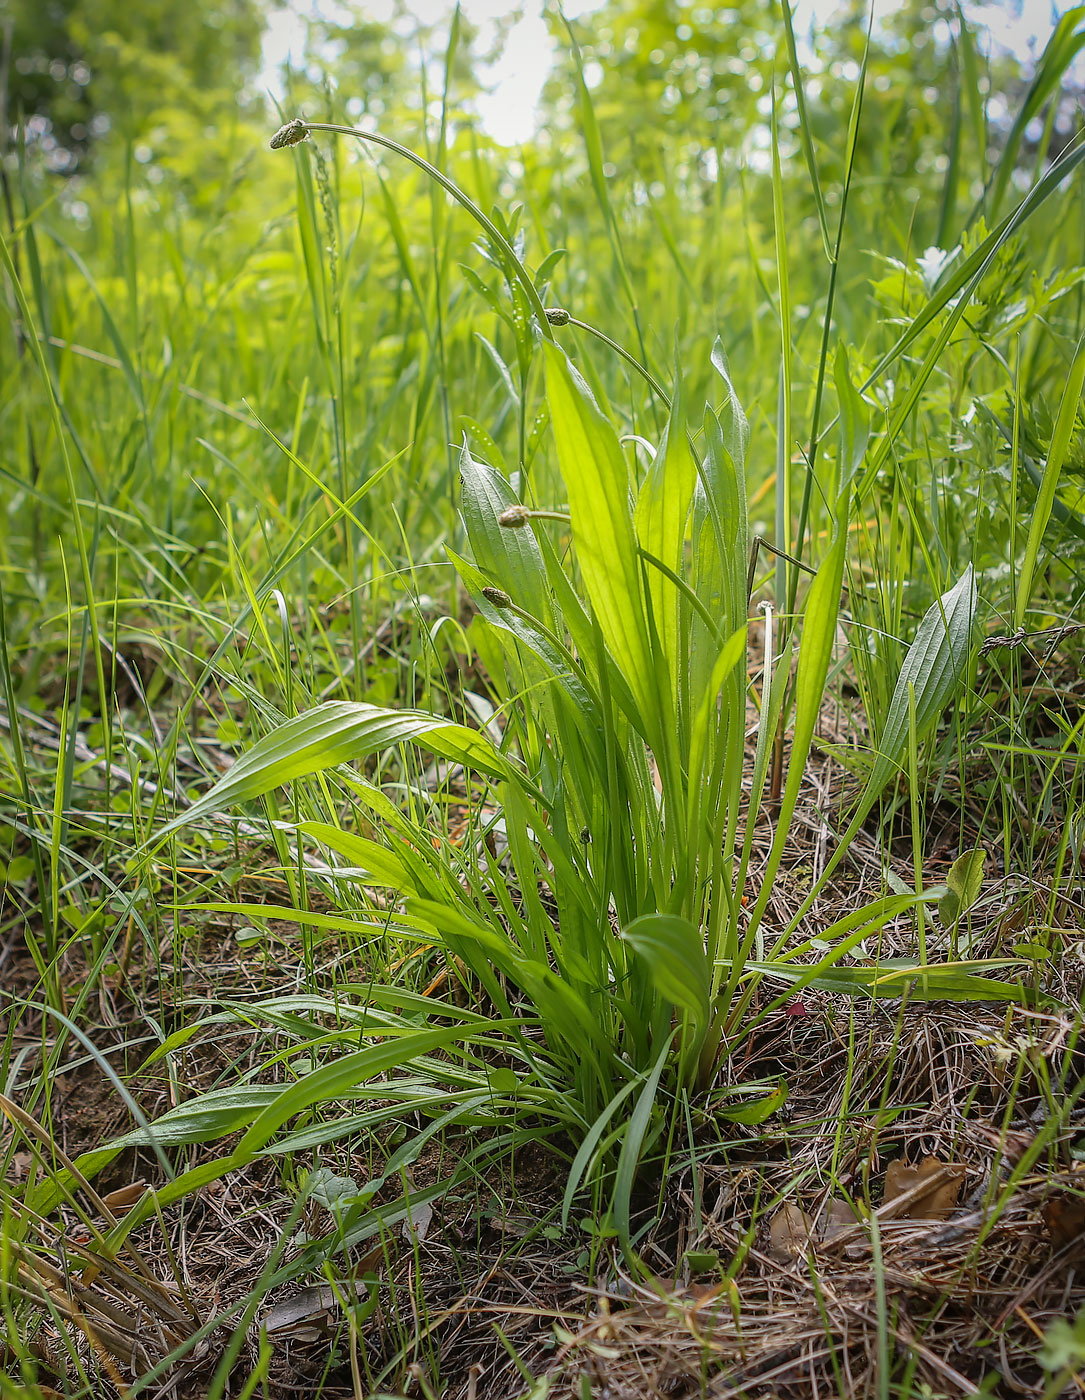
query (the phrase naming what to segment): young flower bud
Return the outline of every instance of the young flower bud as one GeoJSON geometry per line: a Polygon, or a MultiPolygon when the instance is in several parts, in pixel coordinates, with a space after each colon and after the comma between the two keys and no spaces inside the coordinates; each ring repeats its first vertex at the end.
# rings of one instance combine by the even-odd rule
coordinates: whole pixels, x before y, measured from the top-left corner
{"type": "Polygon", "coordinates": [[[304,140],[309,139],[309,132],[304,122],[300,118],[296,118],[279,128],[269,142],[271,149],[278,149],[298,144],[304,140]]]}
{"type": "Polygon", "coordinates": [[[498,518],[499,525],[510,529],[521,528],[526,525],[530,517],[530,513],[527,508],[520,504],[515,504],[503,511],[498,518]]]}
{"type": "Polygon", "coordinates": [[[505,609],[512,606],[512,601],[509,595],[499,588],[488,586],[482,589],[482,596],[497,609],[505,609]]]}
{"type": "Polygon", "coordinates": [[[570,323],[571,317],[570,313],[566,310],[562,308],[547,308],[545,313],[548,323],[554,326],[564,326],[570,323]]]}

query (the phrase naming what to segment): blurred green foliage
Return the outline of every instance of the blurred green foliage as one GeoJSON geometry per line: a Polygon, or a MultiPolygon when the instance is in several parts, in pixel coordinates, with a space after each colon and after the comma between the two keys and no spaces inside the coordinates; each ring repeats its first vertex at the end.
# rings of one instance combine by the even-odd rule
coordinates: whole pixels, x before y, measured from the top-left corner
{"type": "MultiPolygon", "coordinates": [[[[393,456],[395,469],[288,579],[304,612],[349,601],[356,632],[406,587],[430,595],[449,577],[441,545],[457,538],[455,450],[461,441],[510,475],[528,463],[540,503],[555,491],[537,366],[523,360],[510,297],[470,222],[410,166],[355,143],[319,137],[292,155],[266,149],[275,125],[251,79],[261,19],[256,6],[227,10],[220,30],[177,13],[185,44],[167,53],[168,10],[118,11],[131,66],[103,64],[93,100],[142,122],[137,160],[119,128],[100,138],[92,171],[61,180],[28,151],[13,204],[17,246],[76,453],[77,487],[98,512],[91,575],[105,593],[145,595],[154,608],[164,586],[194,588],[215,613],[237,594],[236,560],[265,569],[332,484],[342,499],[393,456]],[[307,180],[319,187],[317,225],[303,239],[296,212],[307,180]]],[[[639,354],[662,384],[671,382],[677,352],[693,403],[712,393],[709,349],[719,334],[752,426],[748,464],[754,530],[773,535],[781,337],[767,121],[775,82],[791,310],[793,461],[806,452],[829,279],[780,20],[759,0],[727,8],[615,0],[572,24],[599,129],[604,191],[591,181],[574,43],[557,15],[549,16],[559,46],[536,140],[511,150],[481,127],[472,107],[482,74],[469,25],[312,21],[307,53],[283,79],[285,114],[370,123],[428,156],[508,227],[532,270],[545,265],[545,295],[639,354]]],[[[999,596],[1013,576],[1007,519],[1034,487],[1008,468],[1015,373],[1019,375],[1024,428],[1041,454],[1080,318],[1081,185],[1069,182],[1046,208],[1042,221],[1005,245],[870,493],[870,535],[857,540],[859,576],[893,552],[892,598],[870,584],[884,649],[971,558],[999,596]]],[[[830,335],[848,342],[854,379],[861,384],[909,318],[984,234],[986,188],[1029,73],[968,28],[955,8],[909,0],[873,38],[830,335]]],[[[64,577],[49,542],[66,539],[70,508],[56,443],[42,428],[41,387],[7,338],[0,352],[8,393],[1,429],[12,512],[0,548],[17,600],[50,595],[64,577]]],[[[801,46],[813,151],[831,224],[837,218],[847,127],[865,41],[865,20],[848,9],[801,46]]],[[[563,341],[630,433],[656,438],[662,409],[623,362],[565,330],[563,341]]],[[[934,338],[936,324],[866,393],[879,432],[934,338]]],[[[121,51],[115,30],[80,8],[86,41],[100,55],[121,51]]],[[[827,535],[820,474],[813,494],[809,556],[816,561],[827,535]]],[[[1041,166],[1035,141],[1024,152],[1006,205],[1041,166]]],[[[1076,577],[1079,541],[1070,527],[1059,565],[1076,577]]],[[[1061,87],[1042,114],[1067,108],[1061,87]]],[[[836,413],[831,385],[822,426],[836,413]]]]}
{"type": "Polygon", "coordinates": [[[72,171],[98,138],[113,128],[126,138],[140,138],[162,113],[181,113],[197,127],[209,121],[225,106],[239,103],[253,111],[262,107],[262,95],[253,91],[266,16],[266,0],[215,0],[210,5],[183,0],[7,0],[3,10],[9,56],[6,79],[9,117],[22,117],[44,150],[48,166],[62,173],[72,171]]]}

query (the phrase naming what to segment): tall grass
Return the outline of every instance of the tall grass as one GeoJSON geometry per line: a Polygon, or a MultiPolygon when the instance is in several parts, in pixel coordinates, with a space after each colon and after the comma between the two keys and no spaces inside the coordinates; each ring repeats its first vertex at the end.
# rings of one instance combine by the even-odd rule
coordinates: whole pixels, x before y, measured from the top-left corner
{"type": "MultiPolygon", "coordinates": [[[[110,246],[99,210],[76,248],[26,175],[20,223],[3,244],[11,313],[30,354],[6,365],[13,516],[1,547],[10,905],[41,982],[18,1015],[46,1007],[57,1037],[31,1078],[8,1042],[5,1086],[36,1112],[93,988],[128,969],[133,947],[182,949],[186,921],[225,914],[297,928],[303,957],[296,991],[157,1027],[152,1063],[170,1066],[209,1024],[252,1036],[263,1074],[203,1092],[72,1164],[48,1159],[9,1235],[131,1144],[168,1148],[240,1134],[216,1159],[177,1173],[104,1234],[110,1252],[155,1212],[264,1154],[283,1162],[408,1116],[416,1126],[294,1267],[379,1234],[411,1201],[382,1198],[437,1134],[472,1126],[476,1166],[543,1138],[569,1160],[564,1212],[590,1183],[634,1258],[637,1172],[662,1170],[694,1113],[754,1125],[783,1105],[787,1082],[744,1081],[731,1054],[764,1015],[807,984],[859,996],[1019,1000],[1035,960],[940,957],[924,933],[943,888],[926,883],[917,842],[914,889],[871,888],[845,916],[809,919],[875,807],[910,779],[914,830],[920,772],[943,776],[997,706],[976,686],[982,631],[992,613],[1018,628],[1073,613],[1076,583],[1081,525],[1072,480],[1082,379],[1079,275],[1049,251],[1078,232],[1081,143],[1073,143],[1013,201],[1020,121],[993,166],[971,35],[957,31],[956,100],[983,151],[954,150],[922,236],[960,242],[936,255],[909,229],[882,230],[862,66],[846,101],[839,170],[820,140],[787,15],[773,100],[771,170],[716,187],[659,248],[658,225],[607,168],[604,133],[577,53],[572,58],[584,148],[528,170],[520,209],[489,207],[500,154],[451,140],[447,98],[458,33],[448,42],[441,123],[426,157],[391,134],[298,119],[293,186],[268,155],[259,176],[270,215],[257,227],[236,190],[213,230],[184,218],[177,186],[129,183],[110,246]],[[823,815],[830,854],[788,921],[769,917],[830,683],[844,670],[861,695],[869,743],[849,757],[858,786],[847,812],[823,815]],[[916,919],[916,956],[890,968],[850,958],[888,923],[916,919]],[[273,848],[277,901],[230,897],[254,839],[273,848]],[[757,655],[750,644],[751,582],[771,595],[757,655]],[[63,984],[65,953],[90,949],[80,986],[63,984]],[[771,581],[750,560],[756,537],[772,534],[771,581]],[[356,138],[378,169],[325,141],[325,132],[356,138]],[[985,189],[967,223],[955,212],[973,176],[985,189]],[[767,857],[754,854],[759,819],[772,827],[767,857]],[[1059,223],[1050,247],[1031,249],[1036,229],[1059,223]]],[[[986,740],[1005,772],[992,800],[993,829],[1008,832],[1021,767],[1041,773],[1036,815],[1069,813],[1055,884],[1079,856],[1081,723],[1069,716],[1057,755],[1030,744],[1012,717],[986,740]]],[[[1042,111],[1078,41],[1077,20],[1058,29],[1022,109],[1042,111]]]]}

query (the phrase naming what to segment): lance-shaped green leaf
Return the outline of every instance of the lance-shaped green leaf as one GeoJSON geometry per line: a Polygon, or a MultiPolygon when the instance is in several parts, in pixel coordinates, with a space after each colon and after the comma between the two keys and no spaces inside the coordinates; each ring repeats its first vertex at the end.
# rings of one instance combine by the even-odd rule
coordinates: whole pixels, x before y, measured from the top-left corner
{"type": "Polygon", "coordinates": [[[646,963],[653,981],[660,994],[678,1008],[687,1012],[698,1029],[708,1024],[710,1010],[711,972],[702,934],[690,921],[675,915],[652,912],[633,920],[623,932],[623,938],[646,963]]]}
{"type": "Polygon", "coordinates": [[[916,736],[922,742],[955,692],[968,659],[976,601],[974,571],[970,564],[958,582],[929,608],[921,622],[901,668],[860,809],[865,814],[898,769],[908,741],[910,692],[914,690],[916,736]]]}
{"type": "MultiPolygon", "coordinates": [[[[567,690],[585,716],[593,711],[595,701],[586,688],[571,655],[565,651],[553,633],[537,625],[520,610],[509,607],[507,603],[500,605],[487,595],[485,578],[473,564],[446,547],[447,554],[468,589],[481,616],[500,632],[509,634],[543,661],[551,677],[567,690]]],[[[514,603],[518,600],[510,595],[509,601],[514,603]]]]}
{"type": "Polygon", "coordinates": [[[402,742],[420,742],[437,754],[494,776],[510,778],[514,771],[485,734],[430,714],[389,709],[358,702],[329,702],[292,719],[264,737],[242,755],[221,780],[186,811],[162,829],[160,837],[185,824],[262,795],[289,782],[358,759],[402,742]]]}
{"type": "Polygon", "coordinates": [[[759,895],[751,914],[743,945],[748,951],[767,907],[778,868],[782,859],[823,700],[827,675],[835,643],[847,537],[846,522],[838,522],[835,538],[813,581],[807,597],[795,687],[795,718],[787,777],[776,823],[776,827],[759,895]]]}
{"type": "Polygon", "coordinates": [[[773,1088],[766,1093],[763,1085],[754,1083],[729,1086],[724,1092],[724,1097],[739,1097],[753,1100],[730,1108],[721,1106],[719,1102],[713,1101],[711,1112],[713,1118],[746,1125],[757,1125],[785,1106],[788,1096],[788,1087],[785,1079],[779,1078],[773,1088]]]}
{"type": "MultiPolygon", "coordinates": [[[[135,1130],[76,1160],[76,1167],[86,1177],[93,1176],[127,1146],[153,1141],[161,1125],[162,1141],[167,1144],[207,1141],[244,1129],[243,1135],[233,1151],[182,1174],[156,1191],[148,1192],[113,1232],[110,1242],[117,1243],[159,1208],[173,1202],[243,1166],[267,1149],[275,1133],[292,1117],[316,1104],[359,1095],[361,1085],[436,1049],[449,1047],[464,1035],[462,1026],[448,1026],[418,1031],[410,1029],[333,1060],[289,1085],[253,1086],[212,1092],[169,1111],[156,1123],[135,1130]]],[[[65,1171],[42,1182],[33,1198],[34,1208],[45,1214],[53,1208],[70,1176],[65,1171]]]]}
{"type": "Polygon", "coordinates": [[[988,213],[996,218],[1014,173],[1018,168],[1017,155],[1029,124],[1035,119],[1049,99],[1061,86],[1068,68],[1085,43],[1085,32],[1080,27],[1085,16],[1085,6],[1078,6],[1068,10],[1059,20],[1039,60],[1035,65],[1033,77],[1005,143],[989,196],[988,213]]]}
{"type": "Polygon", "coordinates": [[[914,693],[915,726],[917,739],[922,742],[955,692],[967,662],[970,649],[976,597],[973,568],[969,565],[959,581],[928,610],[921,622],[901,668],[869,778],[855,813],[819,878],[789,922],[777,945],[781,947],[803,918],[842,860],[855,834],[884,788],[899,770],[909,737],[911,697],[914,693]]]}
{"type": "MultiPolygon", "coordinates": [[[[697,469],[687,442],[682,384],[678,377],[667,425],[654,460],[645,477],[636,503],[635,528],[640,544],[647,554],[661,561],[676,575],[681,575],[684,559],[685,535],[691,500],[697,480],[697,469]]],[[[680,643],[679,615],[680,595],[669,578],[659,570],[650,567],[646,574],[646,586],[656,627],[666,659],[674,700],[677,705],[679,668],[685,664],[680,643]]]]}
{"type": "Polygon", "coordinates": [[[329,824],[307,820],[298,825],[298,834],[311,836],[350,861],[353,866],[363,871],[368,884],[414,895],[418,892],[418,880],[398,853],[388,846],[340,829],[329,824]]]}
{"type": "Polygon", "coordinates": [[[762,963],[747,961],[744,972],[794,986],[811,987],[841,995],[899,999],[907,995],[909,1000],[992,1001],[1028,1002],[1036,998],[1022,985],[980,975],[987,971],[1010,966],[1024,966],[1024,960],[969,961],[944,964],[921,963],[911,959],[887,959],[875,966],[829,967],[819,973],[817,965],[805,966],[777,961],[762,963]]]}
{"type": "Polygon", "coordinates": [[[842,341],[838,347],[834,371],[839,407],[840,441],[840,458],[837,491],[838,496],[849,488],[865,455],[869,439],[870,417],[866,404],[851,381],[846,348],[842,341]]]}
{"type": "Polygon", "coordinates": [[[661,1047],[658,1057],[639,1094],[623,1138],[615,1179],[613,1206],[620,1244],[627,1258],[632,1255],[631,1226],[631,1197],[633,1185],[656,1100],[660,1079],[669,1054],[673,1037],[672,1033],[661,1047]]]}
{"type": "Polygon", "coordinates": [[[511,529],[498,523],[503,513],[520,504],[508,481],[491,467],[473,458],[464,445],[459,462],[462,487],[462,511],[476,566],[528,612],[549,627],[553,621],[551,598],[541,553],[529,521],[511,529]]]}
{"type": "Polygon", "coordinates": [[[578,563],[590,604],[608,650],[626,679],[636,705],[642,730],[649,738],[657,727],[657,695],[641,591],[641,569],[630,503],[628,471],[615,430],[598,407],[588,387],[560,348],[547,342],[544,347],[548,399],[561,473],[567,496],[578,563]]]}

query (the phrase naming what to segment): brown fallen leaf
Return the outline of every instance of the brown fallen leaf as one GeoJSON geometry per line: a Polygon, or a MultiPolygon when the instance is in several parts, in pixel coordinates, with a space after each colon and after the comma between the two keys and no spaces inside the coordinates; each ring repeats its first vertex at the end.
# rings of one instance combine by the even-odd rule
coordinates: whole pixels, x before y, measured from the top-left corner
{"type": "Polygon", "coordinates": [[[920,1220],[946,1220],[956,1206],[965,1172],[964,1166],[959,1164],[947,1164],[932,1156],[927,1156],[916,1166],[911,1166],[902,1159],[897,1159],[887,1165],[883,1203],[887,1205],[905,1196],[911,1197],[895,1214],[898,1218],[920,1220]]]}
{"type": "Polygon", "coordinates": [[[806,1212],[793,1202],[787,1202],[775,1212],[769,1223],[766,1253],[780,1262],[789,1262],[805,1255],[810,1243],[813,1232],[813,1224],[806,1212]]]}
{"type": "Polygon", "coordinates": [[[420,1242],[424,1241],[431,1225],[433,1217],[433,1206],[426,1201],[409,1205],[408,1210],[402,1224],[403,1236],[408,1240],[413,1236],[420,1242]]]}
{"type": "MultiPolygon", "coordinates": [[[[330,1329],[339,1312],[340,1306],[337,1290],[326,1284],[307,1288],[294,1297],[278,1303],[265,1313],[260,1322],[273,1343],[288,1340],[312,1342],[330,1329]]],[[[348,1298],[353,1294],[357,1298],[363,1297],[370,1286],[363,1280],[351,1281],[343,1280],[338,1286],[338,1293],[348,1298]]]]}
{"type": "Polygon", "coordinates": [[[1061,1193],[1046,1200],[1039,1210],[1054,1248],[1060,1250],[1085,1234],[1085,1199],[1069,1193],[1061,1193]]]}
{"type": "Polygon", "coordinates": [[[1036,1133],[1013,1130],[999,1130],[983,1124],[977,1123],[973,1125],[973,1131],[986,1140],[993,1148],[1001,1153],[1007,1165],[1011,1167],[1015,1166],[1034,1143],[1036,1138],[1036,1133]]]}
{"type": "Polygon", "coordinates": [[[109,1211],[116,1215],[122,1215],[131,1210],[147,1190],[147,1184],[145,1179],[140,1179],[125,1186],[115,1189],[102,1197],[102,1202],[109,1211]]]}
{"type": "Polygon", "coordinates": [[[859,1218],[851,1205],[839,1198],[831,1198],[818,1221],[817,1236],[819,1240],[827,1242],[857,1223],[859,1218]]]}
{"type": "Polygon", "coordinates": [[[32,1153],[21,1150],[15,1152],[11,1160],[11,1174],[17,1183],[29,1177],[34,1167],[34,1159],[32,1153]]]}
{"type": "Polygon", "coordinates": [[[529,1234],[538,1227],[538,1220],[529,1217],[510,1214],[495,1214],[487,1219],[487,1223],[491,1229],[500,1234],[508,1235],[514,1238],[521,1238],[529,1234]]]}

